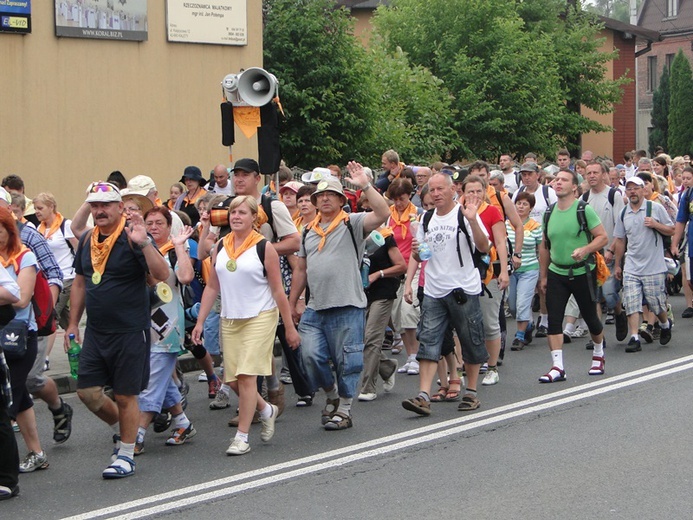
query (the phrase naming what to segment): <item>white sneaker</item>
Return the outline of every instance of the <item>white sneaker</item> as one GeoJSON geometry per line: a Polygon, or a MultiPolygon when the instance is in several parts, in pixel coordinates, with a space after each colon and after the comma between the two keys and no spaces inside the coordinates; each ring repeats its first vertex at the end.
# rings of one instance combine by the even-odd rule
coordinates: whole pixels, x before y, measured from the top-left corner
{"type": "Polygon", "coordinates": [[[398,373],[407,373],[409,369],[411,362],[409,359],[404,365],[397,370],[398,373]]]}
{"type": "Polygon", "coordinates": [[[383,388],[386,393],[390,392],[394,389],[395,383],[395,378],[398,371],[396,369],[389,378],[383,381],[383,388]]]}
{"type": "Polygon", "coordinates": [[[234,456],[237,455],[242,455],[248,453],[251,449],[249,444],[239,439],[234,438],[231,444],[227,450],[225,454],[234,456]]]}
{"type": "Polygon", "coordinates": [[[262,428],[260,436],[263,442],[268,442],[273,436],[275,432],[275,421],[278,416],[278,407],[272,404],[268,403],[272,410],[271,416],[267,418],[259,418],[262,424],[262,428]]]}
{"type": "Polygon", "coordinates": [[[419,365],[418,361],[414,360],[409,363],[409,366],[407,372],[408,375],[418,375],[419,373],[419,365]]]}
{"type": "Polygon", "coordinates": [[[375,400],[377,398],[377,394],[375,393],[361,393],[357,396],[359,401],[364,401],[366,402],[375,400]]]}
{"type": "Polygon", "coordinates": [[[197,377],[198,382],[207,382],[208,380],[206,373],[203,371],[200,375],[199,373],[198,379],[197,377]]]}
{"type": "Polygon", "coordinates": [[[587,335],[589,333],[588,332],[580,327],[578,327],[571,332],[569,332],[566,330],[563,331],[563,334],[571,338],[581,338],[587,335]]]}
{"type": "Polygon", "coordinates": [[[209,405],[210,410],[217,410],[224,409],[230,407],[230,396],[224,392],[220,390],[218,390],[216,395],[213,401],[209,405]]]}
{"type": "Polygon", "coordinates": [[[497,370],[489,370],[486,374],[482,382],[482,385],[489,386],[497,384],[499,381],[499,375],[497,370]]]}

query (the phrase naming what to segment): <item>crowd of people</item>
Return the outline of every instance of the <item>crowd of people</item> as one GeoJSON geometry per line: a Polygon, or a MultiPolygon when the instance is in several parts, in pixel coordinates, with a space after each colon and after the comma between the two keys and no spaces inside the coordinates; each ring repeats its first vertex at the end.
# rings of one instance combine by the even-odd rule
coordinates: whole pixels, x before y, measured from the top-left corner
{"type": "Polygon", "coordinates": [[[615,325],[616,337],[628,353],[642,351],[642,343],[669,343],[674,320],[667,295],[677,282],[687,297],[683,317],[693,317],[693,301],[689,283],[693,240],[687,240],[692,207],[693,170],[688,157],[672,158],[662,153],[650,160],[644,152],[625,153],[623,164],[597,160],[587,150],[575,161],[566,150],[558,150],[555,165],[541,166],[533,153],[520,158],[501,154],[497,167],[479,160],[464,167],[438,162],[425,166],[406,165],[392,149],[383,154],[380,175],[356,162],[317,168],[298,177],[284,166],[265,186],[255,159],[240,159],[230,168],[217,164],[207,181],[198,167],[188,166],[163,202],[152,178],[140,174],[127,181],[119,171],[89,185],[85,202],[70,220],[59,213],[55,196],[42,192],[30,200],[18,175],[4,178],[0,195],[0,321],[4,327],[0,365],[0,500],[18,494],[18,475],[49,467],[33,408],[37,399],[44,400],[53,417],[53,441],[61,444],[70,438],[74,410],[59,397],[54,380],[47,376],[56,328],[46,330],[35,299],[40,286],[47,285],[68,351],[72,338],[81,345],[76,391],[84,406],[112,429],[111,460],[101,474],[105,480],[133,476],[150,425],[158,433],[170,430],[166,445],[181,446],[198,434],[186,413],[188,384],[177,367],[177,357],[190,350],[200,367],[199,381],[207,381],[210,411],[229,409],[236,393],[237,413],[228,421],[237,431],[225,453],[237,456],[251,451],[250,424],[261,422],[261,441],[272,440],[276,419],[286,410],[285,385],[293,385],[297,407],[311,407],[320,389],[325,393],[319,421],[328,432],[354,427],[353,401],[369,402],[394,389],[396,375],[419,376],[419,394],[402,401],[403,409],[424,416],[432,414],[431,403],[456,402],[462,413],[480,408],[479,387],[499,384],[507,339],[512,351],[521,351],[536,338],[547,337],[551,360],[541,383],[565,381],[563,345],[589,335],[587,375],[605,374],[604,325],[615,325]],[[28,452],[21,461],[13,429],[20,432],[28,452]],[[514,338],[506,338],[508,319],[516,319],[514,338]],[[275,342],[281,345],[282,364],[275,366],[275,342]]]}

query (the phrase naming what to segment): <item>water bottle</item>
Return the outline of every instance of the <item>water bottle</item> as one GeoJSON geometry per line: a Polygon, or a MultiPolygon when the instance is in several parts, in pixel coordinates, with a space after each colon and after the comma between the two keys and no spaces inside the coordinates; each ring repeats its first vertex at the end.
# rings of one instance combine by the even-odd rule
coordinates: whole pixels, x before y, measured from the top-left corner
{"type": "MultiPolygon", "coordinates": [[[[424,237],[424,242],[419,243],[417,251],[418,251],[419,260],[424,261],[429,260],[432,256],[432,252],[424,237]]],[[[410,232],[415,239],[417,237],[418,229],[420,222],[413,220],[410,223],[410,232]]]]}
{"type": "Polygon", "coordinates": [[[81,347],[76,341],[74,333],[69,335],[70,347],[67,352],[70,369],[70,374],[73,379],[77,379],[78,370],[80,353],[81,353],[81,347]]]}
{"type": "Polygon", "coordinates": [[[370,264],[370,258],[364,258],[361,264],[361,271],[362,283],[364,288],[368,288],[370,284],[369,280],[370,264]]]}

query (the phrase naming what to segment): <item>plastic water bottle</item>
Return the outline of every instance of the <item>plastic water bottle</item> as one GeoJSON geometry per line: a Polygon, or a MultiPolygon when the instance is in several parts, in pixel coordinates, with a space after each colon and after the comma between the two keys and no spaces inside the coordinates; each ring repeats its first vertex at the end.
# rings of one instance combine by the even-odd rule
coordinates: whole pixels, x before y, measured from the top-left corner
{"type": "Polygon", "coordinates": [[[362,283],[364,288],[368,288],[370,284],[369,280],[370,264],[370,259],[366,257],[363,260],[361,264],[361,271],[362,283]]]}
{"type": "MultiPolygon", "coordinates": [[[[427,243],[424,238],[424,241],[419,244],[417,249],[419,258],[422,262],[428,260],[432,257],[432,251],[427,243]]],[[[413,237],[416,238],[420,224],[421,223],[413,219],[410,223],[410,231],[413,237]]]]}
{"type": "Polygon", "coordinates": [[[72,378],[77,379],[79,362],[79,359],[81,351],[81,347],[76,341],[74,333],[69,335],[70,347],[67,352],[70,369],[70,373],[72,378]]]}

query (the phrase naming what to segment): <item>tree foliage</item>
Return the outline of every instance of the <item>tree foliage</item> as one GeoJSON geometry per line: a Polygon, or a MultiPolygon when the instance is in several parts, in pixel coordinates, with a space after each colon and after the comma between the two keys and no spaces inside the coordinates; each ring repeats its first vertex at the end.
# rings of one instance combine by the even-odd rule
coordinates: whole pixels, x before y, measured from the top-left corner
{"type": "Polygon", "coordinates": [[[528,0],[524,2],[509,2],[502,0],[394,0],[389,7],[380,7],[373,22],[387,50],[401,48],[414,64],[427,67],[442,80],[455,98],[454,106],[458,115],[456,128],[463,142],[458,153],[489,158],[509,150],[519,153],[532,151],[552,156],[558,146],[569,144],[576,146],[579,134],[591,131],[606,131],[610,129],[580,114],[580,106],[586,106],[601,114],[610,112],[621,97],[621,86],[627,79],[605,80],[606,64],[616,54],[600,52],[599,48],[603,41],[598,35],[600,28],[594,17],[576,9],[566,10],[566,2],[559,0],[528,0]]]}
{"type": "Polygon", "coordinates": [[[668,148],[668,133],[669,121],[668,123],[670,100],[670,90],[669,69],[665,67],[660,80],[659,86],[653,94],[653,105],[651,113],[651,124],[652,128],[648,140],[649,150],[652,155],[656,147],[668,148]]]}
{"type": "Polygon", "coordinates": [[[672,156],[689,154],[693,146],[693,127],[690,123],[690,115],[693,111],[693,75],[690,64],[683,51],[679,50],[671,65],[670,78],[670,98],[668,120],[668,153],[672,156]]]}
{"type": "MultiPolygon", "coordinates": [[[[584,3],[584,8],[587,10],[606,17],[615,19],[628,24],[630,20],[630,0],[593,0],[584,3]]],[[[637,0],[637,9],[639,10],[643,0],[637,0]]]]}

